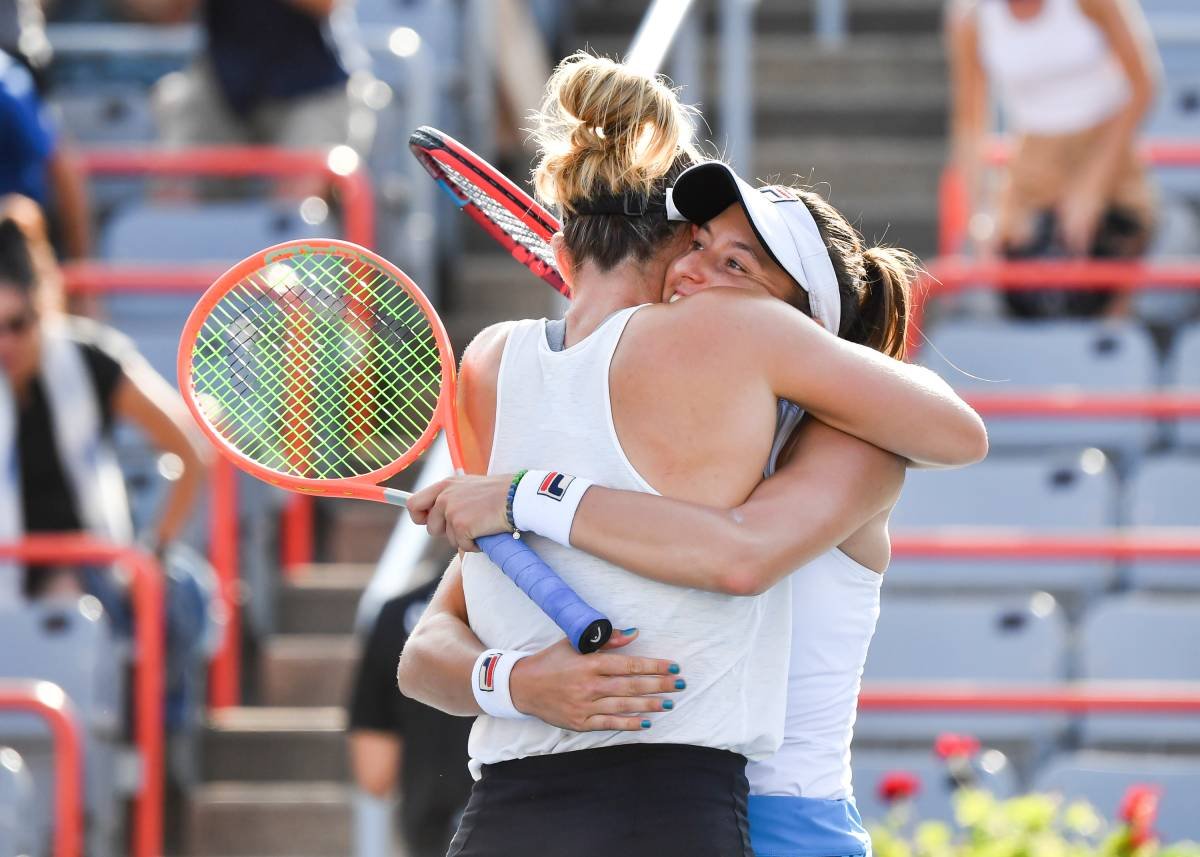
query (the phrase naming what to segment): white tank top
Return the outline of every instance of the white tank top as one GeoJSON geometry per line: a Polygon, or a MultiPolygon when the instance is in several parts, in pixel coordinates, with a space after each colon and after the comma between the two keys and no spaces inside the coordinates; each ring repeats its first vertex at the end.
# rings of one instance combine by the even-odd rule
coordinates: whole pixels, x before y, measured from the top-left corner
{"type": "Polygon", "coordinates": [[[981,59],[990,79],[996,84],[1006,117],[1016,132],[1043,135],[1066,134],[1092,128],[1114,115],[1130,98],[1130,84],[1103,31],[1077,7],[1077,0],[1044,0],[1044,7],[1035,17],[1023,21],[1012,16],[1006,3],[984,0],[978,4],[978,28],[981,59]]]}
{"type": "MultiPolygon", "coordinates": [[[[472,772],[478,775],[479,766],[511,759],[631,743],[669,743],[705,746],[763,759],[779,747],[782,737],[790,627],[790,588],[778,587],[759,597],[742,598],[677,587],[645,579],[581,551],[529,534],[529,544],[587,601],[609,616],[617,627],[639,627],[639,639],[622,651],[679,661],[688,688],[677,696],[677,711],[653,717],[653,728],[637,732],[568,732],[535,720],[512,720],[479,716],[468,741],[472,772]]],[[[588,338],[562,351],[552,351],[546,342],[545,321],[524,321],[512,326],[499,369],[496,422],[489,472],[507,472],[524,467],[559,469],[613,488],[657,493],[629,462],[617,438],[609,403],[609,364],[634,307],[614,314],[588,338]]],[[[482,554],[472,552],[463,559],[463,580],[471,628],[487,647],[537,651],[562,639],[562,632],[482,554]]]]}
{"type": "MultiPolygon", "coordinates": [[[[791,574],[792,632],[787,706],[782,747],[773,757],[749,764],[747,771],[751,794],[796,796],[823,799],[844,799],[852,796],[850,750],[863,669],[879,613],[879,598],[883,575],[866,568],[835,548],[791,574]]],[[[797,404],[780,400],[776,436],[766,476],[776,471],[779,455],[804,414],[797,404]]]]}

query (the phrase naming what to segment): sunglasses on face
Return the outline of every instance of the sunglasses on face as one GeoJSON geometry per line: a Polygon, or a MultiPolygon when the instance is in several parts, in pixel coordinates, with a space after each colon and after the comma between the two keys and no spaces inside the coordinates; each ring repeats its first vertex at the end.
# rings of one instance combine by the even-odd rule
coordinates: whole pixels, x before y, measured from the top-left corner
{"type": "Polygon", "coordinates": [[[0,320],[0,336],[23,336],[31,330],[36,320],[35,314],[30,310],[21,314],[8,317],[0,320]]]}

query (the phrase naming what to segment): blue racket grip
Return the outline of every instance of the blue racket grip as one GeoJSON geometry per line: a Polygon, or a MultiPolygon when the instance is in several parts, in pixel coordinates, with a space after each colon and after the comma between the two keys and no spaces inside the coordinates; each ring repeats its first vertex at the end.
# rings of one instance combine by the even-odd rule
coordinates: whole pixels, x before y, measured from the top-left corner
{"type": "Polygon", "coordinates": [[[603,646],[611,636],[612,626],[610,621],[580,598],[561,577],[544,562],[524,541],[509,534],[498,534],[475,538],[476,543],[505,574],[562,629],[577,650],[584,654],[595,652],[603,646]]]}

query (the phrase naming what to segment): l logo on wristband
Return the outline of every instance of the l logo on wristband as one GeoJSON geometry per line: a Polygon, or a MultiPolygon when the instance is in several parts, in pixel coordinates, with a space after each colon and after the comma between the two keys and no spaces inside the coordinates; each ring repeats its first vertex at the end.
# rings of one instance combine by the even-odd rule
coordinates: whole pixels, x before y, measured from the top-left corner
{"type": "Polygon", "coordinates": [[[478,680],[478,685],[480,690],[486,692],[493,692],[495,688],[494,680],[497,667],[502,657],[502,653],[495,653],[489,655],[484,658],[480,666],[478,680]]]}
{"type": "Polygon", "coordinates": [[[551,471],[545,477],[539,487],[538,495],[547,497],[556,501],[561,501],[575,477],[562,473],[551,471]]]}

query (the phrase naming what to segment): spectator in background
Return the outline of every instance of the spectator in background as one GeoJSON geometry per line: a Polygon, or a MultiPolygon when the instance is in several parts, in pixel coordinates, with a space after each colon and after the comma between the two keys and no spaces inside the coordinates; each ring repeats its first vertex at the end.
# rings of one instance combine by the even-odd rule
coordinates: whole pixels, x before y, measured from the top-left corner
{"type": "Polygon", "coordinates": [[[304,148],[325,148],[344,143],[364,152],[373,134],[373,118],[351,85],[351,71],[365,56],[358,46],[345,41],[343,29],[333,27],[334,16],[352,14],[352,8],[338,9],[338,0],[124,0],[130,14],[157,23],[177,23],[189,18],[199,6],[207,41],[204,53],[187,70],[166,76],[158,84],[153,97],[163,140],[170,146],[214,144],[257,144],[304,148]]]}
{"type": "MultiPolygon", "coordinates": [[[[953,90],[951,115],[953,156],[965,180],[971,212],[970,231],[978,247],[1011,258],[1063,256],[1125,258],[1141,255],[1148,246],[1154,221],[1154,199],[1147,175],[1135,152],[1136,132],[1154,99],[1159,57],[1136,0],[953,0],[948,15],[948,49],[953,90]],[[986,142],[990,131],[989,89],[995,90],[1015,140],[992,220],[983,196],[986,142]]],[[[1109,292],[1051,290],[1007,293],[1006,300],[1012,313],[1020,317],[1075,316],[1122,313],[1130,302],[1109,292]]]]}
{"type": "Polygon", "coordinates": [[[436,579],[387,602],[380,611],[370,633],[357,671],[350,708],[349,752],[353,777],[360,792],[356,857],[381,857],[392,854],[388,842],[379,842],[379,831],[391,831],[391,801],[399,775],[402,799],[402,830],[409,857],[439,857],[444,856],[473,783],[467,769],[467,741],[472,719],[451,716],[403,696],[397,688],[395,676],[400,653],[438,584],[436,579]]]}
{"type": "Polygon", "coordinates": [[[76,258],[86,257],[91,251],[91,229],[86,182],[69,148],[61,145],[48,110],[43,103],[29,69],[10,55],[0,50],[0,194],[16,193],[30,198],[56,214],[60,242],[67,255],[76,258]]]}
{"type": "Polygon", "coordinates": [[[41,0],[0,0],[0,48],[26,65],[36,78],[44,72],[52,57],[52,49],[45,33],[45,21],[41,0]]]}
{"type": "MultiPolygon", "coordinates": [[[[159,552],[181,532],[197,496],[207,456],[178,393],[150,367],[122,335],[91,321],[63,315],[61,281],[37,203],[25,197],[11,195],[0,198],[0,462],[0,541],[16,541],[23,533],[84,531],[117,543],[132,542],[131,522],[122,479],[111,444],[114,423],[120,418],[138,427],[160,451],[173,454],[181,467],[154,530],[142,536],[151,548],[159,552]]],[[[28,569],[25,580],[26,596],[93,591],[111,612],[120,615],[121,592],[108,574],[59,569],[28,569]]],[[[14,578],[4,574],[0,588],[14,578]]]]}

